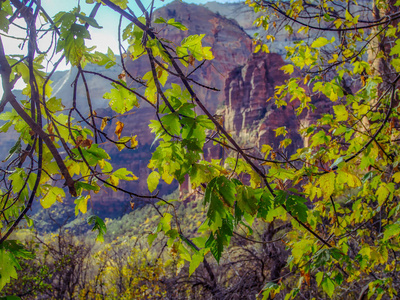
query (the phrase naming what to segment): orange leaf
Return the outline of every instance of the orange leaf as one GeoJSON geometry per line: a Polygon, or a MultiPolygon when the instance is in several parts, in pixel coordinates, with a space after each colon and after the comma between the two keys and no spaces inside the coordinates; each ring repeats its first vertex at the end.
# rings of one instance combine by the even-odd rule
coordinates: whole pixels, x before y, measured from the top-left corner
{"type": "Polygon", "coordinates": [[[126,76],[126,75],[125,71],[123,71],[118,75],[118,79],[123,80],[126,76]]]}
{"type": "Polygon", "coordinates": [[[195,59],[193,55],[191,54],[188,58],[188,63],[193,66],[194,66],[195,59]]]}
{"type": "Polygon", "coordinates": [[[86,147],[90,148],[93,142],[92,140],[86,139],[84,140],[83,140],[80,146],[85,147],[86,147]]]}
{"type": "Polygon", "coordinates": [[[76,144],[74,148],[78,148],[82,143],[83,142],[83,138],[81,135],[77,137],[75,141],[76,144]]]}
{"type": "Polygon", "coordinates": [[[50,123],[48,127],[48,131],[50,136],[50,140],[54,142],[55,138],[54,138],[53,123],[50,123]]]}
{"type": "Polygon", "coordinates": [[[310,273],[308,272],[309,273],[305,273],[304,276],[306,282],[309,287],[310,285],[310,273]]]}

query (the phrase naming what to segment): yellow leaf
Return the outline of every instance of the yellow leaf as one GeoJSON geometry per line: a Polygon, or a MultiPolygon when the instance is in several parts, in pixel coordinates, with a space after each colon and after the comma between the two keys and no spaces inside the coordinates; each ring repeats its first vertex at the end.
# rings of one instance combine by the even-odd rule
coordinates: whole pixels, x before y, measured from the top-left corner
{"type": "Polygon", "coordinates": [[[377,197],[377,198],[379,205],[383,205],[384,201],[385,202],[388,198],[389,200],[393,198],[394,184],[395,183],[391,183],[387,184],[383,182],[382,182],[377,190],[375,194],[377,197]]]}
{"type": "Polygon", "coordinates": [[[269,154],[272,149],[273,148],[269,145],[266,144],[262,145],[262,147],[261,152],[264,153],[265,153],[265,158],[267,158],[269,154]]]}
{"type": "Polygon", "coordinates": [[[339,55],[338,57],[338,54],[333,54],[332,57],[332,59],[327,62],[329,63],[332,64],[330,63],[335,63],[338,59],[339,55]]]}
{"type": "Polygon", "coordinates": [[[333,106],[334,111],[336,116],[336,121],[340,122],[341,121],[347,121],[348,117],[348,113],[346,107],[343,105],[335,105],[337,106],[333,106]]]}
{"type": "Polygon", "coordinates": [[[276,129],[273,130],[276,132],[276,137],[281,136],[279,135],[287,136],[285,135],[289,132],[286,130],[286,126],[282,126],[284,127],[280,127],[276,129]]]}
{"type": "Polygon", "coordinates": [[[132,137],[131,138],[131,148],[136,148],[138,145],[138,141],[136,139],[137,135],[136,135],[132,137]]]}
{"type": "Polygon", "coordinates": [[[107,124],[109,120],[107,117],[102,119],[102,123],[100,129],[102,131],[103,131],[107,124]]]}
{"type": "Polygon", "coordinates": [[[169,174],[166,172],[165,171],[162,175],[162,178],[167,184],[171,184],[174,178],[174,177],[169,174]]]}
{"type": "Polygon", "coordinates": [[[323,195],[324,199],[329,199],[329,198],[333,193],[335,185],[335,174],[334,172],[330,172],[326,174],[325,174],[320,177],[318,181],[321,188],[323,192],[323,195]]]}
{"type": "Polygon", "coordinates": [[[394,182],[399,183],[400,181],[400,172],[396,172],[393,176],[393,178],[394,182]]]}
{"type": "Polygon", "coordinates": [[[119,121],[117,121],[116,124],[115,134],[118,136],[119,139],[121,135],[121,133],[124,127],[124,123],[123,123],[119,121]]]}
{"type": "Polygon", "coordinates": [[[307,74],[304,79],[304,84],[308,84],[307,83],[310,78],[310,76],[311,75],[307,74]]]}
{"type": "Polygon", "coordinates": [[[292,74],[294,71],[294,66],[290,64],[286,65],[280,68],[280,69],[284,71],[285,74],[292,74]]]}
{"type": "Polygon", "coordinates": [[[118,143],[115,144],[119,150],[120,151],[126,147],[126,143],[130,141],[132,139],[129,137],[123,137],[118,140],[118,143]]]}
{"type": "Polygon", "coordinates": [[[53,187],[48,187],[46,193],[42,199],[40,201],[42,207],[46,209],[50,207],[57,201],[62,202],[62,198],[65,197],[65,193],[62,188],[60,188],[55,186],[53,187]]]}
{"type": "Polygon", "coordinates": [[[265,44],[263,44],[262,47],[262,51],[265,53],[270,53],[269,47],[265,44]]]}
{"type": "Polygon", "coordinates": [[[78,210],[82,212],[82,214],[85,214],[87,211],[87,203],[89,198],[90,200],[90,195],[87,195],[87,196],[83,198],[78,202],[76,207],[77,209],[78,210]]]}
{"type": "Polygon", "coordinates": [[[118,186],[119,182],[119,180],[116,176],[110,175],[110,183],[115,186],[118,186]]]}

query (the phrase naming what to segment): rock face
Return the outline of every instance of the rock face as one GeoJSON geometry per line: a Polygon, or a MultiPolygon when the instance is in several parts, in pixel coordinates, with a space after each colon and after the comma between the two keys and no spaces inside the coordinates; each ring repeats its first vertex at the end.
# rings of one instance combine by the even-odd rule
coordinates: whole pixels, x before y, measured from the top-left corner
{"type": "MultiPolygon", "coordinates": [[[[220,93],[193,85],[200,99],[204,99],[209,110],[214,113],[224,100],[224,85],[230,71],[240,65],[244,65],[252,52],[252,40],[236,21],[224,17],[217,13],[211,11],[205,7],[193,4],[187,4],[177,0],[155,11],[154,18],[162,17],[167,20],[173,18],[187,27],[188,31],[181,31],[171,26],[159,26],[160,29],[159,36],[179,45],[182,40],[189,35],[200,34],[205,34],[203,41],[203,46],[211,48],[215,58],[211,61],[206,61],[203,66],[189,77],[204,85],[219,89],[220,93]]],[[[145,70],[149,70],[149,64],[146,56],[136,61],[128,61],[126,65],[130,73],[134,76],[139,75],[137,69],[142,76],[145,70]]],[[[180,83],[174,79],[169,82],[180,83]]],[[[188,73],[192,70],[188,68],[188,73]]]]}
{"type": "MultiPolygon", "coordinates": [[[[225,91],[226,102],[225,115],[225,127],[229,132],[233,132],[241,141],[246,142],[247,146],[255,146],[259,147],[264,144],[269,144],[275,148],[279,148],[279,141],[275,136],[275,129],[279,127],[286,126],[290,132],[290,137],[293,141],[292,147],[297,147],[302,143],[302,139],[296,132],[298,124],[294,116],[293,106],[282,107],[278,109],[273,101],[268,101],[273,97],[275,86],[282,85],[289,77],[280,70],[284,63],[280,55],[273,53],[269,54],[252,54],[244,66],[239,66],[231,72],[226,82],[225,91]]],[[[287,151],[291,152],[291,147],[287,151]]]]}

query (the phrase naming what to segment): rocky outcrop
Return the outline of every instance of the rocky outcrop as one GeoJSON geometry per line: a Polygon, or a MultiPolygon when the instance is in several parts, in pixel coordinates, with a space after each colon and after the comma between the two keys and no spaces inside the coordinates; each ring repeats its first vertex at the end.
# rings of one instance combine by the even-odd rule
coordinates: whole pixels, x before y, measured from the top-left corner
{"type": "MultiPolygon", "coordinates": [[[[252,51],[252,41],[250,37],[239,25],[235,20],[228,19],[217,13],[211,11],[205,7],[193,4],[188,4],[177,0],[155,11],[154,18],[163,17],[166,21],[173,18],[187,27],[188,31],[182,31],[170,26],[157,26],[158,37],[165,38],[178,46],[186,36],[197,34],[205,34],[203,41],[203,46],[210,47],[215,58],[211,61],[206,61],[203,66],[189,77],[201,84],[218,89],[220,92],[202,88],[194,84],[194,89],[198,93],[199,99],[203,100],[210,112],[214,113],[224,100],[224,85],[230,71],[240,65],[244,65],[252,51]]],[[[127,68],[133,76],[143,75],[149,68],[149,63],[146,56],[134,61],[126,61],[127,68]]],[[[169,82],[179,83],[178,78],[172,78],[169,82]]],[[[194,69],[191,67],[188,69],[183,69],[188,73],[194,69]]],[[[195,66],[199,66],[198,61],[195,66]]]]}
{"type": "Polygon", "coordinates": [[[264,144],[269,144],[278,149],[280,140],[276,138],[274,129],[279,127],[286,126],[293,141],[292,147],[296,147],[302,143],[302,139],[296,132],[298,122],[295,117],[293,106],[282,107],[278,109],[273,100],[269,101],[274,95],[275,86],[282,85],[289,77],[283,73],[280,69],[284,64],[282,59],[277,53],[265,54],[261,53],[251,55],[246,64],[235,68],[230,74],[226,82],[225,92],[226,102],[226,107],[224,112],[225,118],[225,127],[229,132],[233,133],[247,146],[255,146],[259,147],[264,144]]]}

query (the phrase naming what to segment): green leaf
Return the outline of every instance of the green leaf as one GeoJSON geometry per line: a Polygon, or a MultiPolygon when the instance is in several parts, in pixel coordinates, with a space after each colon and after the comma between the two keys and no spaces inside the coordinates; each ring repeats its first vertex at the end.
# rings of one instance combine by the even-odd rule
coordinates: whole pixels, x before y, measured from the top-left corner
{"type": "Polygon", "coordinates": [[[21,139],[18,139],[16,143],[14,145],[9,151],[9,152],[8,156],[1,162],[5,162],[7,161],[16,153],[20,153],[21,151],[21,139]]]}
{"type": "MultiPolygon", "coordinates": [[[[7,111],[0,114],[0,120],[5,121],[14,121],[20,118],[17,112],[13,109],[12,111],[7,111]]],[[[29,74],[28,72],[27,76],[29,76],[29,74]]],[[[29,73],[29,69],[28,71],[29,73]]]]}
{"type": "Polygon", "coordinates": [[[335,160],[335,161],[330,167],[331,170],[336,170],[342,166],[344,165],[345,159],[344,157],[339,157],[339,158],[335,160]]]}
{"type": "Polygon", "coordinates": [[[82,21],[87,23],[91,26],[95,28],[99,28],[100,29],[104,27],[99,26],[99,25],[95,19],[91,17],[88,17],[78,13],[75,13],[75,16],[82,20],[82,21]]]}
{"type": "Polygon", "coordinates": [[[160,17],[154,21],[154,23],[159,24],[167,24],[177,28],[183,31],[189,30],[188,29],[188,28],[179,22],[175,21],[175,19],[174,18],[170,19],[167,22],[164,18],[160,17]]]}
{"type": "Polygon", "coordinates": [[[148,188],[151,193],[156,189],[159,183],[160,178],[160,174],[156,171],[152,171],[154,172],[150,173],[147,179],[147,182],[148,188]]]}
{"type": "Polygon", "coordinates": [[[100,66],[105,66],[106,69],[108,69],[116,65],[116,58],[114,54],[110,48],[108,48],[107,55],[100,52],[96,51],[92,57],[92,62],[100,66]]]}
{"type": "Polygon", "coordinates": [[[266,219],[269,212],[272,206],[272,197],[269,192],[265,191],[263,191],[262,195],[261,193],[260,199],[258,205],[258,213],[257,217],[262,217],[260,218],[266,219]]]}
{"type": "Polygon", "coordinates": [[[8,33],[9,28],[9,24],[10,24],[7,17],[9,15],[6,11],[0,10],[0,30],[4,31],[4,32],[8,33]]]}
{"type": "Polygon", "coordinates": [[[7,132],[10,127],[11,127],[12,123],[13,122],[6,122],[5,124],[0,127],[0,132],[7,132]]]}
{"type": "MultiPolygon", "coordinates": [[[[98,144],[92,144],[90,148],[84,149],[86,148],[81,148],[81,153],[82,151],[83,156],[90,166],[94,166],[104,159],[110,159],[109,155],[108,154],[104,149],[100,148],[98,144]]],[[[72,149],[72,152],[78,156],[79,158],[80,154],[78,150],[79,149],[72,149]]]]}
{"type": "MultiPolygon", "coordinates": [[[[115,4],[121,8],[121,9],[125,10],[128,6],[128,0],[111,0],[111,2],[115,4]]],[[[140,17],[139,19],[141,19],[140,17]]]]}
{"type": "Polygon", "coordinates": [[[312,138],[312,145],[310,146],[317,146],[323,144],[328,144],[331,139],[331,137],[326,135],[326,133],[322,130],[321,130],[315,134],[314,135],[312,138]]]}
{"type": "Polygon", "coordinates": [[[396,236],[399,236],[400,232],[400,223],[396,222],[396,223],[388,225],[385,228],[384,235],[382,241],[386,241],[396,236]]]}
{"type": "Polygon", "coordinates": [[[277,284],[272,282],[268,282],[263,288],[263,299],[273,299],[276,294],[280,292],[280,288],[282,288],[277,284]]]}
{"type": "Polygon", "coordinates": [[[204,255],[202,253],[198,252],[199,253],[195,253],[192,257],[192,259],[190,263],[189,270],[189,276],[191,276],[194,272],[204,260],[204,255]]]}
{"type": "Polygon", "coordinates": [[[396,40],[395,44],[392,48],[391,46],[390,54],[391,56],[395,55],[399,55],[400,53],[400,40],[396,40]]]}
{"type": "Polygon", "coordinates": [[[16,269],[21,269],[20,265],[19,265],[14,256],[14,255],[2,247],[0,249],[0,290],[8,283],[10,283],[11,279],[12,278],[16,279],[18,277],[17,274],[16,269]]]}
{"type": "Polygon", "coordinates": [[[158,17],[158,18],[154,20],[155,25],[156,24],[160,24],[167,23],[167,21],[162,17],[158,17]]]}
{"type": "Polygon", "coordinates": [[[242,211],[249,213],[250,215],[254,215],[257,213],[258,205],[258,199],[255,197],[254,190],[249,187],[242,185],[240,185],[236,187],[237,194],[236,197],[237,204],[241,210],[242,211]]]}
{"type": "Polygon", "coordinates": [[[106,225],[102,219],[95,215],[92,215],[88,217],[87,221],[89,225],[93,225],[92,231],[94,231],[98,230],[98,234],[96,240],[100,242],[104,242],[104,235],[107,231],[106,225]]]}
{"type": "Polygon", "coordinates": [[[117,170],[112,174],[112,175],[120,179],[128,181],[136,180],[140,179],[134,175],[131,171],[129,171],[125,168],[121,168],[117,170]]]}
{"type": "Polygon", "coordinates": [[[228,206],[232,207],[236,199],[235,196],[235,185],[228,179],[224,176],[220,176],[217,180],[216,185],[217,188],[219,193],[224,201],[228,206]]]}
{"type": "Polygon", "coordinates": [[[177,28],[183,31],[187,31],[189,29],[181,23],[174,20],[176,19],[173,18],[169,20],[168,19],[167,24],[177,28]]]}
{"type": "Polygon", "coordinates": [[[162,218],[161,218],[159,222],[158,229],[157,231],[161,231],[168,232],[171,228],[171,221],[173,218],[173,216],[171,214],[167,213],[165,213],[162,218]]]}
{"type": "Polygon", "coordinates": [[[330,296],[328,297],[332,297],[334,293],[335,287],[334,281],[329,277],[327,275],[322,282],[322,287],[325,292],[330,296]]]}
{"type": "Polygon", "coordinates": [[[307,213],[308,209],[306,205],[304,204],[307,200],[304,198],[300,196],[294,195],[288,195],[286,202],[286,205],[287,209],[291,212],[293,216],[297,217],[301,222],[306,223],[307,221],[307,213]]]}
{"type": "Polygon", "coordinates": [[[24,217],[27,223],[27,225],[28,227],[32,227],[34,225],[34,221],[26,215],[24,217]]]}
{"type": "Polygon", "coordinates": [[[130,140],[131,142],[131,137],[127,136],[121,138],[117,141],[119,142],[115,144],[120,152],[122,150],[125,148],[126,148],[126,142],[127,144],[130,140]]]}
{"type": "Polygon", "coordinates": [[[48,185],[47,190],[44,196],[40,201],[41,204],[44,209],[50,208],[56,201],[62,202],[62,199],[65,198],[65,193],[63,189],[56,186],[49,186],[48,185]]]}
{"type": "Polygon", "coordinates": [[[10,0],[3,0],[1,6],[1,10],[5,11],[8,15],[12,15],[13,13],[13,9],[11,5],[10,0]]]}
{"type": "Polygon", "coordinates": [[[198,121],[198,124],[208,129],[213,130],[214,130],[215,126],[215,124],[205,115],[200,115],[196,117],[196,121],[198,121]]]}
{"type": "Polygon", "coordinates": [[[149,246],[150,247],[151,247],[155,239],[157,238],[158,234],[159,233],[150,233],[147,238],[149,246]]]}
{"type": "Polygon", "coordinates": [[[288,138],[284,139],[284,140],[280,142],[280,148],[287,148],[292,142],[292,140],[288,138]]]}
{"type": "Polygon", "coordinates": [[[207,186],[204,199],[204,204],[210,203],[207,212],[207,217],[212,221],[210,226],[211,230],[216,230],[222,226],[222,220],[226,215],[226,211],[224,205],[219,196],[218,189],[216,188],[217,178],[214,178],[207,186]]]}
{"type": "Polygon", "coordinates": [[[223,249],[223,244],[221,240],[220,236],[217,235],[217,238],[215,239],[213,234],[212,233],[206,243],[205,247],[210,249],[211,252],[214,257],[219,264],[223,249]]]}
{"type": "Polygon", "coordinates": [[[100,189],[100,188],[97,184],[95,185],[90,184],[80,181],[76,181],[75,183],[75,187],[78,192],[79,193],[81,189],[88,191],[99,191],[100,189]]]}
{"type": "Polygon", "coordinates": [[[110,100],[109,105],[114,111],[120,114],[123,114],[129,111],[134,107],[139,107],[139,104],[136,95],[130,91],[120,85],[114,84],[115,89],[114,87],[109,93],[105,93],[103,96],[104,99],[108,99],[110,100]]]}
{"type": "MultiPolygon", "coordinates": [[[[214,57],[210,49],[212,48],[208,47],[203,47],[202,44],[202,40],[205,35],[206,34],[203,34],[199,35],[193,35],[189,36],[182,41],[181,43],[181,47],[177,47],[177,51],[182,48],[185,48],[190,51],[190,52],[196,60],[200,61],[204,59],[209,60],[213,59],[214,57]]],[[[182,52],[177,54],[180,55],[182,54],[185,55],[185,51],[179,50],[182,52]]],[[[187,56],[187,51],[186,54],[187,56]]]]}
{"type": "Polygon", "coordinates": [[[46,101],[46,106],[50,111],[54,113],[55,112],[60,111],[64,109],[64,106],[62,104],[62,100],[60,98],[52,97],[46,101]]]}
{"type": "Polygon", "coordinates": [[[318,272],[315,277],[316,277],[316,281],[318,286],[320,286],[324,276],[324,272],[318,272]]]}
{"type": "Polygon", "coordinates": [[[173,113],[166,115],[161,118],[161,121],[168,132],[172,135],[178,136],[180,134],[181,126],[180,122],[179,117],[176,113],[173,113]]]}
{"type": "Polygon", "coordinates": [[[21,300],[21,298],[17,296],[8,296],[4,297],[1,297],[0,300],[21,300]]]}
{"type": "MultiPolygon", "coordinates": [[[[25,183],[27,175],[24,170],[25,169],[19,168],[15,168],[15,171],[9,176],[9,180],[12,180],[12,191],[16,194],[20,192],[21,192],[21,197],[26,199],[28,196],[28,191],[27,187],[25,183]]],[[[28,178],[28,182],[29,184],[29,180],[28,178]]]]}

